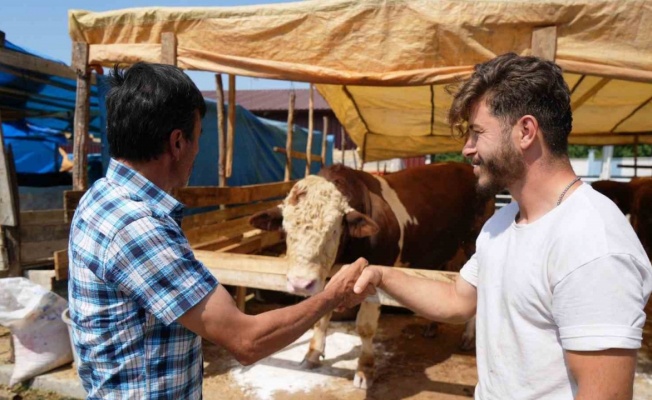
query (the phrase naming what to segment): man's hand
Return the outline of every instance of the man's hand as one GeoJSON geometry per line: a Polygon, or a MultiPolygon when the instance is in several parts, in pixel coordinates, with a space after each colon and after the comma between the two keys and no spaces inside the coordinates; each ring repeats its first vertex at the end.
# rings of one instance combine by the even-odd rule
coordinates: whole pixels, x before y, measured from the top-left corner
{"type": "Polygon", "coordinates": [[[341,309],[351,307],[361,303],[368,296],[375,294],[375,287],[370,285],[361,291],[354,292],[354,286],[359,279],[361,275],[368,265],[368,261],[364,258],[360,258],[353,263],[343,266],[329,281],[324,290],[327,291],[334,291],[336,298],[341,299],[340,305],[336,308],[341,309]]]}
{"type": "Polygon", "coordinates": [[[363,293],[370,288],[374,288],[379,287],[382,281],[383,276],[382,269],[377,267],[372,267],[368,268],[365,268],[355,284],[354,288],[354,292],[357,294],[363,293]]]}

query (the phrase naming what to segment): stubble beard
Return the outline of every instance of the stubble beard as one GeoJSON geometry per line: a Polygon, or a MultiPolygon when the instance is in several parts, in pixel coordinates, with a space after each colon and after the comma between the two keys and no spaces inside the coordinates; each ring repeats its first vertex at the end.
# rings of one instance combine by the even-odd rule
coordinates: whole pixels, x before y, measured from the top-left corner
{"type": "Polygon", "coordinates": [[[525,164],[521,157],[514,148],[512,142],[506,141],[500,152],[496,155],[482,162],[480,166],[480,176],[477,182],[476,188],[478,193],[483,196],[492,197],[506,189],[509,185],[518,180],[524,175],[525,169],[525,164]],[[484,178],[484,182],[481,182],[481,178],[484,178]]]}

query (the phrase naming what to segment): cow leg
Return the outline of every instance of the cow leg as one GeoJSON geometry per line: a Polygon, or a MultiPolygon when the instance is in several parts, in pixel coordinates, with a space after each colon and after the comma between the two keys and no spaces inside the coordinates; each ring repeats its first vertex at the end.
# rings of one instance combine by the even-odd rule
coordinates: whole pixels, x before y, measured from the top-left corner
{"type": "Polygon", "coordinates": [[[462,337],[462,342],[460,348],[465,351],[470,351],[475,349],[475,341],[476,325],[476,321],[475,317],[466,322],[465,330],[462,337]]]}
{"type": "Polygon", "coordinates": [[[310,342],[310,346],[308,351],[301,364],[304,368],[313,369],[319,366],[321,362],[320,358],[324,355],[325,347],[325,342],[328,328],[332,313],[332,312],[323,316],[313,327],[313,336],[310,342]]]}
{"type": "Polygon", "coordinates": [[[373,382],[375,366],[373,347],[373,339],[376,333],[378,325],[378,321],[380,314],[380,304],[376,303],[363,302],[358,313],[356,321],[356,327],[362,343],[361,352],[359,357],[357,370],[354,379],[354,387],[362,389],[366,389],[370,388],[373,382]]]}

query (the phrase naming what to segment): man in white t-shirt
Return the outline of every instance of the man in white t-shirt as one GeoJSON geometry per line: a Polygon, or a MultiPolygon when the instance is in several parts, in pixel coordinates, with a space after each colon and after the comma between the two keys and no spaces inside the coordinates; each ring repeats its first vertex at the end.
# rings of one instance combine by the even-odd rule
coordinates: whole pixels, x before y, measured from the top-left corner
{"type": "Polygon", "coordinates": [[[464,322],[477,313],[477,358],[479,379],[474,398],[483,400],[530,399],[631,399],[637,350],[641,345],[646,303],[652,289],[652,267],[635,233],[616,205],[575,176],[567,154],[568,138],[572,125],[570,94],[559,67],[553,63],[536,58],[507,54],[476,66],[474,74],[457,92],[449,114],[450,124],[461,132],[466,141],[462,154],[473,163],[479,190],[492,194],[507,188],[515,201],[498,211],[485,225],[477,241],[477,251],[461,271],[459,279],[450,284],[411,277],[390,268],[368,267],[357,282],[355,290],[360,292],[369,284],[379,287],[416,312],[437,321],[464,322]]]}

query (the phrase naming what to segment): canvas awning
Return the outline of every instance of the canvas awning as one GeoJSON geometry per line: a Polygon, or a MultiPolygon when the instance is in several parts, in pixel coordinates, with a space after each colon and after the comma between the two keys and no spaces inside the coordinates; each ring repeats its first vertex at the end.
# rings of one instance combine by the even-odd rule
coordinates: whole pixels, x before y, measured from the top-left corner
{"type": "Polygon", "coordinates": [[[71,39],[90,43],[90,63],[111,65],[117,62],[161,61],[161,33],[174,31],[177,42],[177,64],[184,69],[212,71],[255,77],[313,82],[334,110],[367,161],[459,150],[462,142],[451,137],[446,118],[451,99],[444,86],[467,76],[476,64],[508,51],[531,54],[532,32],[539,27],[556,26],[556,59],[573,91],[574,125],[571,142],[585,144],[613,144],[652,143],[652,7],[648,1],[600,0],[515,1],[511,0],[451,1],[334,0],[237,7],[187,8],[140,8],[97,13],[74,10],[68,15],[71,39]]]}

